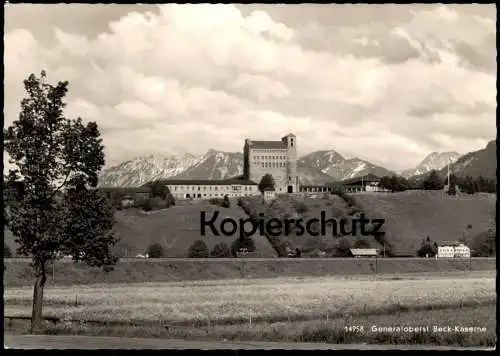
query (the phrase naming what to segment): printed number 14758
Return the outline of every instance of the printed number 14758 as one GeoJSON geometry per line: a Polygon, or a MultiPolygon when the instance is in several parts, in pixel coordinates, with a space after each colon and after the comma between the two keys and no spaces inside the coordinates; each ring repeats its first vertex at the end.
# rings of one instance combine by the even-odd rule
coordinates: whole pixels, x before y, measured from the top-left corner
{"type": "Polygon", "coordinates": [[[364,327],[362,326],[345,326],[344,329],[347,332],[362,332],[364,331],[364,327]]]}

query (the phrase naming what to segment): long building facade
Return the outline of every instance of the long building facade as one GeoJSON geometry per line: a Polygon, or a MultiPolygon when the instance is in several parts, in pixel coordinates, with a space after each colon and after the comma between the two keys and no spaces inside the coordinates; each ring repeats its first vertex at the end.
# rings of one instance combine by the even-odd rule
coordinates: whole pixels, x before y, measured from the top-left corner
{"type": "Polygon", "coordinates": [[[292,134],[288,134],[279,141],[258,141],[247,138],[244,145],[244,162],[243,175],[244,179],[259,183],[264,175],[269,174],[274,178],[276,193],[294,193],[299,192],[299,181],[297,169],[297,147],[296,136],[292,134]]]}
{"type": "Polygon", "coordinates": [[[232,179],[213,180],[203,179],[170,179],[162,180],[161,183],[165,184],[175,199],[199,199],[222,198],[227,195],[229,197],[239,197],[259,195],[258,187],[257,183],[247,180],[234,178],[232,179]]]}

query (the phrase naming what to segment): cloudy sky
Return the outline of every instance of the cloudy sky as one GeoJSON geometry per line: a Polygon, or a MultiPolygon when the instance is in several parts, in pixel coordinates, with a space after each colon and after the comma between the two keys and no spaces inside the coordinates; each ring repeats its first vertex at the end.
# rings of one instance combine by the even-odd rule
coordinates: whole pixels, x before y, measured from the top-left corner
{"type": "Polygon", "coordinates": [[[70,84],[66,114],[98,122],[103,135],[108,166],[136,156],[154,153],[205,153],[209,148],[241,152],[244,138],[275,140],[290,132],[297,134],[299,154],[305,154],[314,150],[333,149],[348,157],[357,156],[396,171],[414,166],[430,152],[455,150],[461,153],[479,149],[496,137],[496,10],[494,5],[419,6],[415,5],[115,5],[26,5],[6,5],[5,13],[5,124],[17,119],[23,93],[22,81],[30,74],[46,69],[49,81],[68,80],[70,84]]]}

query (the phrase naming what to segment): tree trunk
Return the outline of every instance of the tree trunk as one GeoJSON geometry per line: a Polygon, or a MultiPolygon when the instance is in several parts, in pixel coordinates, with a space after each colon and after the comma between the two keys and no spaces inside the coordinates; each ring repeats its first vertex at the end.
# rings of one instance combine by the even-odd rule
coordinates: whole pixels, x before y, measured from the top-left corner
{"type": "Polygon", "coordinates": [[[36,276],[33,295],[32,317],[31,326],[31,333],[36,332],[41,330],[42,326],[42,316],[43,298],[43,294],[44,286],[46,282],[46,267],[44,262],[42,266],[36,269],[36,276]]]}

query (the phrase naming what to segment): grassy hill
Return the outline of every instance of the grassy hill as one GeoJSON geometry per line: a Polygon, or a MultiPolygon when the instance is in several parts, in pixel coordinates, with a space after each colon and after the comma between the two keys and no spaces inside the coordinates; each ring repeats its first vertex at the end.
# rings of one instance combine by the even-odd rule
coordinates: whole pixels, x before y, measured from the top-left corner
{"type": "MultiPolygon", "coordinates": [[[[283,222],[286,219],[303,219],[303,226],[311,219],[316,218],[320,220],[322,211],[324,211],[326,219],[332,218],[349,218],[348,213],[350,209],[344,201],[339,197],[335,195],[323,194],[318,194],[315,198],[290,195],[280,195],[276,200],[269,204],[263,203],[261,199],[257,198],[246,198],[245,202],[254,213],[263,213],[266,217],[266,221],[272,218],[276,218],[283,222]]],[[[288,244],[292,249],[299,248],[304,252],[307,253],[315,249],[319,249],[323,251],[333,251],[340,239],[336,236],[332,236],[332,225],[327,225],[324,236],[314,236],[305,231],[303,235],[299,236],[292,233],[287,236],[279,236],[279,244],[288,244]]],[[[312,226],[313,232],[320,232],[320,224],[315,222],[312,226]]],[[[350,237],[347,239],[354,241],[356,237],[350,237]]],[[[374,240],[372,244],[377,245],[374,240]]]]}
{"type": "MultiPolygon", "coordinates": [[[[230,246],[236,237],[214,236],[208,228],[206,236],[200,236],[200,211],[206,211],[208,220],[217,209],[220,213],[217,221],[217,227],[222,219],[229,217],[234,219],[247,218],[246,214],[234,202],[231,208],[223,208],[205,203],[180,205],[147,213],[136,209],[129,209],[116,212],[116,234],[121,240],[115,247],[115,251],[121,256],[134,257],[139,254],[145,254],[148,247],[155,243],[161,244],[165,252],[165,257],[187,257],[189,246],[196,240],[203,239],[210,250],[218,243],[223,242],[230,246]]],[[[257,254],[263,257],[274,257],[275,253],[269,242],[263,237],[255,234],[254,238],[257,254]]],[[[16,246],[13,235],[6,228],[4,240],[14,253],[16,246]]]]}
{"type": "Polygon", "coordinates": [[[353,196],[368,218],[385,218],[386,239],[394,246],[394,252],[405,254],[415,254],[419,247],[422,240],[428,236],[434,241],[454,241],[464,237],[469,243],[475,235],[495,226],[496,204],[496,195],[483,193],[471,195],[448,196],[442,191],[408,191],[403,193],[385,194],[357,194],[353,196]]]}
{"type": "MultiPolygon", "coordinates": [[[[357,207],[360,211],[364,212],[367,219],[380,218],[386,219],[383,229],[386,233],[386,239],[397,255],[415,255],[423,239],[428,236],[434,241],[456,241],[464,237],[469,244],[478,233],[484,232],[495,225],[495,213],[496,195],[483,193],[471,195],[448,196],[442,191],[408,191],[403,193],[385,194],[362,193],[350,195],[355,199],[357,207]]],[[[318,199],[283,196],[271,204],[264,204],[258,199],[251,200],[252,209],[269,217],[275,217],[281,220],[288,218],[302,218],[306,220],[312,218],[320,218],[321,210],[325,212],[327,218],[333,217],[338,219],[348,217],[351,208],[338,196],[330,196],[318,199]],[[304,205],[300,212],[296,210],[299,205],[304,205]]],[[[315,248],[328,251],[335,247],[339,239],[331,236],[331,227],[327,227],[327,236],[314,237],[306,233],[302,236],[280,236],[280,243],[289,243],[293,249],[297,247],[303,250],[311,250],[315,248]]],[[[372,237],[364,237],[374,249],[382,246],[372,237]]],[[[353,243],[357,237],[349,236],[348,240],[353,243]]]]}
{"type": "MultiPolygon", "coordinates": [[[[209,228],[206,229],[207,235],[201,237],[200,228],[201,219],[200,212],[205,210],[208,220],[217,209],[220,213],[216,223],[218,231],[220,222],[227,217],[231,218],[237,221],[241,218],[246,218],[244,212],[234,204],[232,208],[224,208],[204,203],[200,204],[181,205],[148,213],[133,209],[121,211],[116,214],[117,223],[115,228],[118,235],[121,239],[117,246],[119,250],[128,249],[127,256],[134,256],[141,251],[145,251],[150,244],[158,243],[162,245],[165,251],[165,257],[187,257],[188,249],[191,244],[197,240],[202,239],[207,245],[210,250],[218,243],[223,242],[230,246],[236,237],[214,236],[209,228]]],[[[275,253],[268,240],[255,234],[254,239],[257,253],[263,257],[274,257],[275,253]]]]}
{"type": "MultiPolygon", "coordinates": [[[[457,240],[464,237],[469,241],[477,234],[495,226],[495,213],[496,195],[483,193],[471,195],[448,196],[442,191],[408,191],[408,192],[389,194],[376,194],[364,193],[352,195],[367,218],[382,218],[386,220],[384,227],[387,239],[397,254],[408,254],[415,255],[423,238],[429,236],[433,241],[450,240],[457,240]]],[[[186,257],[189,246],[196,240],[203,239],[211,250],[216,243],[223,242],[230,245],[236,237],[214,236],[207,228],[208,236],[200,237],[200,211],[206,211],[209,218],[216,209],[220,212],[218,223],[227,216],[236,220],[247,217],[243,210],[234,203],[227,209],[203,203],[188,205],[181,205],[158,211],[146,213],[133,209],[116,212],[116,231],[121,240],[116,248],[119,255],[132,257],[144,253],[150,244],[159,243],[163,246],[167,257],[186,257]]],[[[346,217],[350,209],[340,197],[333,195],[323,197],[302,199],[297,196],[285,195],[271,204],[263,204],[260,198],[250,199],[253,209],[270,217],[276,217],[282,220],[289,218],[320,218],[321,211],[325,211],[327,218],[333,217],[337,218],[346,217]]],[[[288,242],[293,248],[298,247],[307,250],[318,248],[325,250],[334,248],[339,239],[331,237],[331,227],[327,227],[327,236],[315,237],[310,235],[281,237],[281,242],[288,242]]],[[[276,253],[267,239],[255,233],[254,238],[257,251],[263,257],[275,257],[276,253]]],[[[14,253],[15,249],[14,236],[6,230],[4,240],[14,253]]],[[[373,247],[380,247],[378,243],[371,238],[365,238],[370,240],[373,247]]],[[[356,238],[350,237],[352,243],[356,238]]]]}

